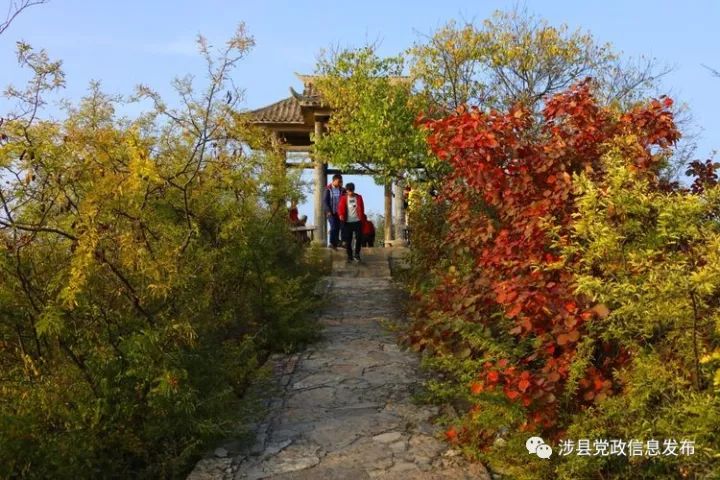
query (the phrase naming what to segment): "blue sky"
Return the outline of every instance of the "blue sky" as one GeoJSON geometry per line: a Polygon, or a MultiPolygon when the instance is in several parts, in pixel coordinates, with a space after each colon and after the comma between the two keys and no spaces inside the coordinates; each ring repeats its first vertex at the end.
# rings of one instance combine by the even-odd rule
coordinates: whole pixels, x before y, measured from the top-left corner
{"type": "MultiPolygon", "coordinates": [[[[172,99],[170,83],[174,76],[190,73],[202,74],[202,64],[194,49],[194,37],[200,32],[217,44],[228,38],[240,21],[244,21],[258,44],[236,71],[235,82],[246,89],[246,107],[255,108],[286,97],[290,86],[301,87],[292,72],[313,72],[318,51],[334,45],[357,46],[367,41],[381,41],[381,54],[395,54],[404,50],[422,34],[426,34],[453,18],[483,20],[495,10],[512,8],[517,2],[484,0],[400,1],[378,1],[348,2],[316,0],[311,2],[188,0],[119,1],[101,0],[51,0],[48,4],[28,9],[0,38],[0,84],[21,83],[26,75],[15,66],[14,43],[21,38],[36,47],[47,49],[52,58],[63,60],[68,83],[63,98],[76,99],[83,95],[90,80],[99,80],[109,93],[130,94],[137,83],[146,83],[172,99]]],[[[626,1],[610,0],[591,2],[538,0],[525,3],[528,9],[555,24],[567,23],[570,27],[588,29],[599,42],[609,42],[624,54],[650,56],[677,68],[663,80],[669,94],[688,104],[701,131],[698,156],[705,157],[720,145],[720,79],[714,78],[701,64],[720,67],[720,2],[708,0],[672,1],[626,1]]],[[[346,178],[355,181],[371,212],[380,213],[382,209],[382,190],[366,178],[346,178]]],[[[299,209],[312,218],[310,202],[305,202],[299,209]]],[[[4,12],[8,0],[0,0],[0,12],[4,12]]]]}

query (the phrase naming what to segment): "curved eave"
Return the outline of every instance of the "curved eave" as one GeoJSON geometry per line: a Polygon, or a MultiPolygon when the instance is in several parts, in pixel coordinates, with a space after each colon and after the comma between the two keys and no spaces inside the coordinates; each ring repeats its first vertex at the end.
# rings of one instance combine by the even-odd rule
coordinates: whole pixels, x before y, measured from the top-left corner
{"type": "Polygon", "coordinates": [[[251,124],[265,127],[280,130],[284,128],[291,128],[295,129],[299,127],[306,127],[301,130],[311,131],[313,129],[307,126],[304,122],[280,122],[274,121],[254,120],[250,120],[251,124]]]}
{"type": "Polygon", "coordinates": [[[249,112],[252,123],[261,124],[278,124],[301,125],[305,123],[301,105],[297,99],[292,96],[267,106],[249,112]]]}

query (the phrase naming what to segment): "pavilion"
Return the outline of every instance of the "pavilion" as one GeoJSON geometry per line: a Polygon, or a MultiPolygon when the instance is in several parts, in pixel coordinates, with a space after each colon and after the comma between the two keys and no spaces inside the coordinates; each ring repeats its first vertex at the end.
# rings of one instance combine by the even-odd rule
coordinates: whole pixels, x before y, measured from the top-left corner
{"type": "MultiPolygon", "coordinates": [[[[324,212],[323,197],[328,180],[328,176],[337,173],[363,175],[370,173],[361,169],[339,170],[329,167],[329,162],[316,156],[313,149],[313,137],[319,137],[325,133],[332,113],[332,108],[324,102],[322,97],[314,85],[315,76],[295,74],[303,84],[302,94],[290,87],[290,96],[274,103],[250,112],[251,122],[270,131],[272,135],[274,146],[284,155],[287,168],[312,168],[314,172],[313,182],[315,241],[323,245],[327,244],[327,223],[324,212]],[[287,156],[288,152],[307,152],[311,162],[288,162],[287,156]]],[[[402,186],[396,181],[392,185],[386,184],[384,190],[385,206],[384,240],[386,246],[402,243],[405,226],[405,216],[403,206],[402,186]]]]}

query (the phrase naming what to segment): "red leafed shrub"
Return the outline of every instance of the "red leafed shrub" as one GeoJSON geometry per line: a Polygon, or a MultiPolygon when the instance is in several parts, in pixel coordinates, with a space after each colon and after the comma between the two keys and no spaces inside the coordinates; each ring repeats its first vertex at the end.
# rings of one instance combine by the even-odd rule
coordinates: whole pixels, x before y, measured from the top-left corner
{"type": "MultiPolygon", "coordinates": [[[[509,400],[525,407],[527,429],[554,429],[558,400],[565,395],[571,375],[571,366],[589,322],[607,315],[607,308],[575,294],[573,277],[568,266],[577,259],[562,256],[560,248],[568,242],[575,211],[573,174],[584,172],[592,179],[603,175],[601,158],[611,141],[631,163],[636,172],[655,183],[662,156],[656,154],[680,138],[669,110],[672,100],[663,97],[621,114],[598,105],[592,95],[589,80],[547,101],[540,118],[519,106],[505,112],[468,109],[443,119],[423,122],[429,132],[428,143],[434,153],[452,166],[452,171],[435,201],[442,205],[447,224],[438,245],[451,253],[444,272],[434,272],[437,280],[429,292],[423,292],[418,318],[408,336],[408,342],[419,349],[428,347],[488,359],[469,386],[471,394],[501,390],[509,400]],[[477,336],[470,339],[453,323],[436,321],[443,315],[485,328],[484,333],[502,340],[506,354],[484,350],[477,336]]],[[[613,394],[612,369],[628,361],[628,354],[616,345],[596,341],[589,363],[574,381],[571,408],[578,408],[613,394]]]]}
{"type": "Polygon", "coordinates": [[[715,186],[718,184],[718,176],[717,171],[720,167],[720,163],[713,162],[713,161],[709,159],[703,162],[698,160],[690,162],[686,171],[686,175],[695,177],[690,189],[694,193],[702,193],[707,188],[715,186]]]}

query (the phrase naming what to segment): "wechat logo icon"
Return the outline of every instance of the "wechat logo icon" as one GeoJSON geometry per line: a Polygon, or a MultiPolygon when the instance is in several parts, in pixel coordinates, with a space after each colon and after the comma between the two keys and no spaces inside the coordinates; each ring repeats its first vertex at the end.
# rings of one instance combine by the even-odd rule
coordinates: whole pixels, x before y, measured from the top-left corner
{"type": "Polygon", "coordinates": [[[530,454],[535,454],[539,457],[543,459],[548,459],[552,454],[552,450],[549,445],[545,444],[544,440],[540,437],[530,437],[526,442],[526,448],[530,454]]]}

